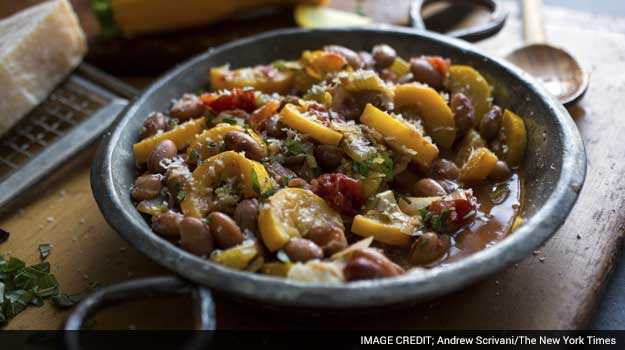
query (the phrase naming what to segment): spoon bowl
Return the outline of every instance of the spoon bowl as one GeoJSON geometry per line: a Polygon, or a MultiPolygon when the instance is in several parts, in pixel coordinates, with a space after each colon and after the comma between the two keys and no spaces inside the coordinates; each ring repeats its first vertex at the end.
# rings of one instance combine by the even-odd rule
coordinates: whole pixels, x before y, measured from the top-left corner
{"type": "Polygon", "coordinates": [[[575,58],[565,50],[554,46],[542,43],[535,43],[518,48],[507,55],[506,59],[527,72],[542,82],[545,87],[550,93],[556,97],[565,105],[569,105],[575,102],[581,98],[587,89],[589,81],[589,76],[581,67],[575,58]]]}

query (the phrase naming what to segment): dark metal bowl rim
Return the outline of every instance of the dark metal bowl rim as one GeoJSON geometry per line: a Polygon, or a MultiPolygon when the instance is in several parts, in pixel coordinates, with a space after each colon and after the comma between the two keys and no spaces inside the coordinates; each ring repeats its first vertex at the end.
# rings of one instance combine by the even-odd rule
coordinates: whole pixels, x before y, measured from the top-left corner
{"type": "Polygon", "coordinates": [[[171,70],[145,90],[120,116],[103,138],[94,163],[91,176],[92,189],[96,200],[107,222],[123,237],[138,249],[161,265],[188,279],[216,290],[247,299],[279,305],[313,308],[326,308],[341,309],[357,307],[369,307],[406,302],[422,301],[457,290],[515,263],[528,256],[548,240],[563,223],[575,202],[585,179],[586,167],[586,157],[583,143],[574,123],[565,108],[532,78],[524,72],[501,59],[492,57],[465,42],[434,33],[414,31],[396,27],[377,26],[334,29],[286,29],[269,32],[238,40],[202,54],[171,70]],[[140,104],[166,81],[176,79],[185,68],[203,60],[220,51],[244,46],[259,40],[286,35],[299,34],[304,35],[312,31],[367,33],[374,33],[412,35],[417,39],[422,38],[478,55],[492,64],[498,65],[519,79],[550,106],[552,113],[557,119],[563,146],[562,153],[563,161],[559,179],[552,194],[539,210],[511,235],[494,245],[454,263],[420,272],[387,279],[357,282],[340,285],[328,285],[305,283],[229,269],[188,253],[154,234],[144,222],[139,222],[122,208],[121,202],[131,200],[116,194],[113,182],[112,158],[121,156],[113,151],[126,125],[140,104]]]}

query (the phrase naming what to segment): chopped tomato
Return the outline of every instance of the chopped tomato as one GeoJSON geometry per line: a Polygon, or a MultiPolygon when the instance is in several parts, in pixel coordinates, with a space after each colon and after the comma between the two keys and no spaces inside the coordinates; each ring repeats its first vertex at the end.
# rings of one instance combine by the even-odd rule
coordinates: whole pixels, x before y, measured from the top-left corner
{"type": "Polygon", "coordinates": [[[323,198],[334,208],[346,215],[355,215],[360,211],[366,199],[360,182],[346,175],[338,173],[324,174],[317,178],[311,181],[311,187],[313,192],[323,198]]]}
{"type": "Polygon", "coordinates": [[[216,112],[220,112],[226,110],[242,109],[248,112],[253,112],[256,108],[256,102],[255,95],[253,90],[246,90],[235,88],[229,91],[218,93],[205,93],[201,95],[201,99],[204,104],[216,112]]]}
{"type": "Polygon", "coordinates": [[[432,202],[426,209],[422,211],[422,217],[425,226],[441,233],[450,233],[471,222],[476,217],[477,207],[476,200],[470,192],[465,192],[467,199],[458,199],[440,200],[432,202]]]}
{"type": "Polygon", "coordinates": [[[443,75],[445,75],[448,73],[450,64],[451,63],[449,59],[443,59],[442,57],[438,56],[425,56],[424,58],[437,70],[443,75]]]}
{"type": "Polygon", "coordinates": [[[276,113],[281,104],[273,100],[270,100],[264,105],[257,109],[251,113],[248,120],[252,129],[258,131],[263,128],[262,125],[272,116],[276,113]]]}

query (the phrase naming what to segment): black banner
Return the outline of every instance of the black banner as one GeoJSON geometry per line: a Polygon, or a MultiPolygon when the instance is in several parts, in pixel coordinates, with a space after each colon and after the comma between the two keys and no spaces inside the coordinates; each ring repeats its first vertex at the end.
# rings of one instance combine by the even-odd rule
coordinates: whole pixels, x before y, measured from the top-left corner
{"type": "Polygon", "coordinates": [[[434,349],[468,348],[481,347],[515,349],[625,349],[625,331],[420,331],[382,332],[330,331],[301,331],[167,331],[83,331],[77,332],[49,331],[0,331],[0,350],[42,350],[53,349],[76,350],[80,349],[97,350],[144,349],[155,350],[244,349],[249,350],[272,349],[313,349],[318,350],[341,349],[368,349],[383,346],[397,346],[405,348],[434,349]]]}

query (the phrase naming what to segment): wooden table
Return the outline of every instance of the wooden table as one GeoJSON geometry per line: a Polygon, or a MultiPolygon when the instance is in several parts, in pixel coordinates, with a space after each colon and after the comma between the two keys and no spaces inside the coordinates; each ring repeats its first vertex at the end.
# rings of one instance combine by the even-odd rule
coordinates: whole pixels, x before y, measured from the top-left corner
{"type": "MultiPolygon", "coordinates": [[[[347,316],[308,316],[270,313],[217,296],[218,328],[349,328],[448,329],[570,329],[586,327],[618,254],[625,231],[625,141],[625,123],[620,119],[625,107],[625,77],[620,70],[625,64],[625,21],[548,7],[545,16],[548,36],[551,41],[569,49],[591,73],[590,89],[581,103],[570,110],[586,143],[588,158],[588,176],[578,202],[565,224],[541,250],[515,266],[461,291],[424,305],[378,313],[369,317],[359,317],[357,322],[347,316]]],[[[105,223],[93,199],[89,184],[89,169],[94,153],[91,146],[28,193],[29,199],[0,219],[0,227],[11,232],[11,239],[0,246],[0,252],[17,256],[31,263],[38,261],[37,244],[48,241],[53,247],[49,260],[64,292],[81,292],[91,283],[110,284],[134,278],[169,273],[128,245],[105,223]]],[[[161,301],[150,300],[115,308],[97,315],[95,328],[185,328],[190,324],[190,302],[184,298],[161,301]]],[[[7,329],[58,329],[68,314],[47,304],[40,308],[30,308],[11,321],[7,329]]],[[[494,54],[502,54],[521,42],[519,20],[513,15],[504,31],[494,38],[479,44],[494,54]]]]}

